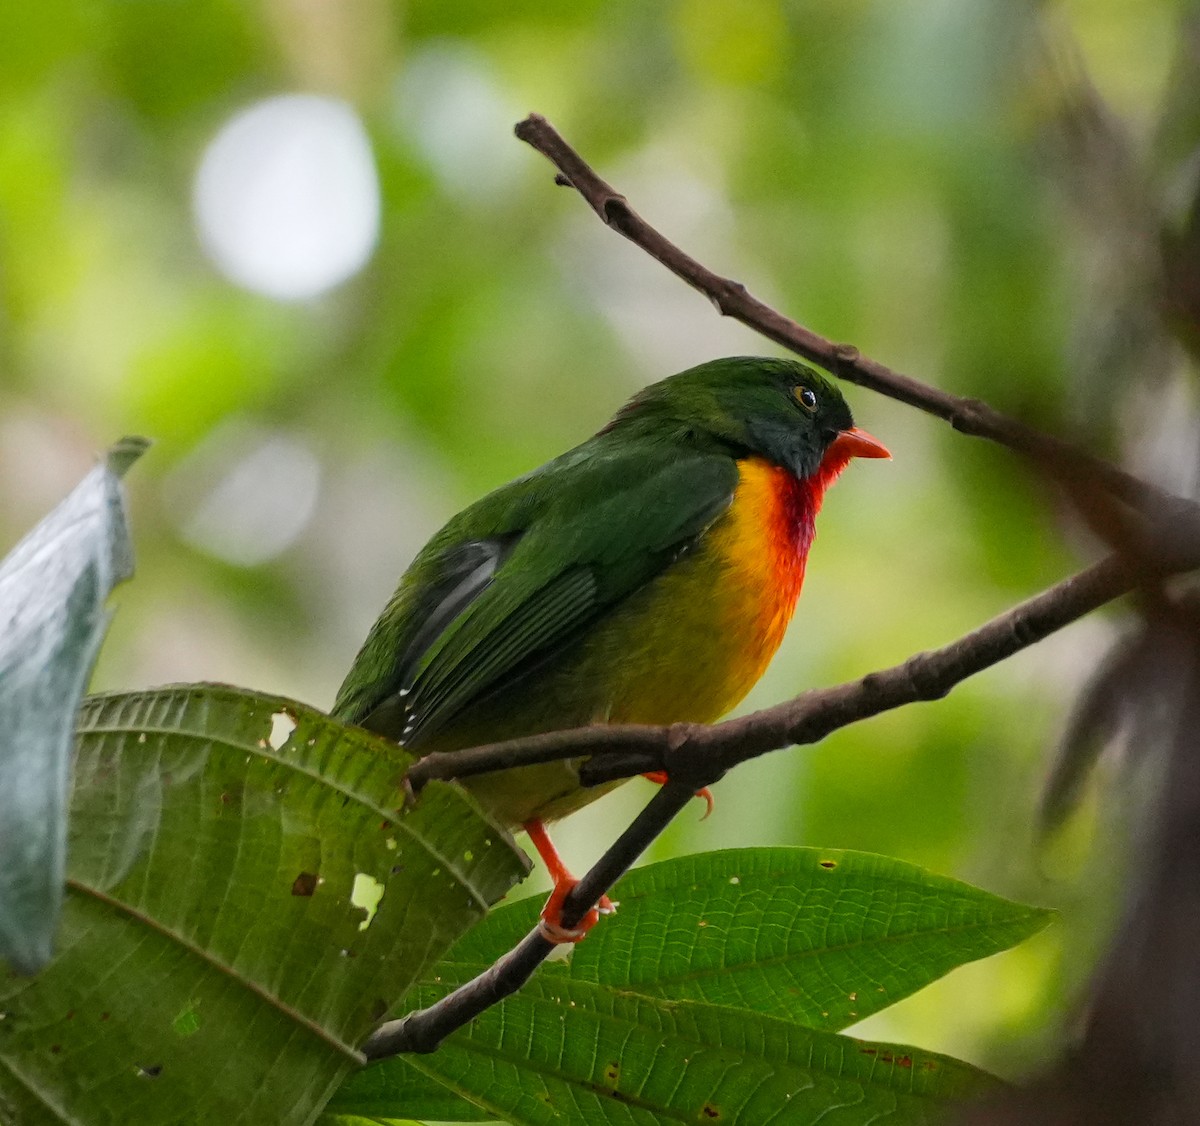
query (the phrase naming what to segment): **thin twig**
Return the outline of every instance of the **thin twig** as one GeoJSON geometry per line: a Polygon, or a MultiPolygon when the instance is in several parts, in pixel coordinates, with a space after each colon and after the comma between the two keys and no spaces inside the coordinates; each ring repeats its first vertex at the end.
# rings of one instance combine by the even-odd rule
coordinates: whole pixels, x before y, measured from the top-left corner
{"type": "Polygon", "coordinates": [[[1163,502],[1164,492],[1113,465],[997,411],[983,401],[956,396],[923,383],[862,355],[854,345],[835,343],[792,320],[753,296],[742,283],[716,274],[675,245],[634,211],[624,196],[603,180],[540,114],[532,114],[515,126],[515,135],[548,158],[560,171],[556,181],[574,187],[603,222],[650,254],[679,278],[709,298],[719,311],[846,380],[868,388],[942,418],[964,434],[986,438],[1047,463],[1059,475],[1081,477],[1103,483],[1108,490],[1126,502],[1143,508],[1163,502]]]}
{"type": "Polygon", "coordinates": [[[660,741],[664,729],[651,725],[596,725],[588,727],[549,732],[506,741],[453,751],[431,753],[419,760],[407,773],[407,782],[416,793],[429,781],[459,779],[509,768],[555,761],[585,753],[611,753],[619,750],[642,751],[660,741]]]}

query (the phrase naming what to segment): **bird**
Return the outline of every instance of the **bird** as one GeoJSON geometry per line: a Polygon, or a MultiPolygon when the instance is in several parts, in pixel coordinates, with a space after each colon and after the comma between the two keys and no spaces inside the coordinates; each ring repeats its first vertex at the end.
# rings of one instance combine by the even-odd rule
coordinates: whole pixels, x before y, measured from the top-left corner
{"type": "MultiPolygon", "coordinates": [[[[453,517],[418,553],[368,634],[336,696],[332,717],[393,739],[415,754],[446,751],[591,724],[713,722],[737,705],[764,672],[794,613],[824,492],[853,458],[890,458],[882,443],[857,426],[838,387],[810,366],[791,359],[741,356],[716,359],[655,382],[633,396],[595,436],[487,495],[453,517]]],[[[541,932],[552,942],[577,942],[612,905],[605,897],[573,927],[563,926],[560,908],[576,881],[556,851],[545,826],[596,799],[619,783],[583,788],[577,759],[491,772],[461,780],[482,807],[511,829],[523,828],[545,863],[555,888],[542,914],[541,932]]]]}

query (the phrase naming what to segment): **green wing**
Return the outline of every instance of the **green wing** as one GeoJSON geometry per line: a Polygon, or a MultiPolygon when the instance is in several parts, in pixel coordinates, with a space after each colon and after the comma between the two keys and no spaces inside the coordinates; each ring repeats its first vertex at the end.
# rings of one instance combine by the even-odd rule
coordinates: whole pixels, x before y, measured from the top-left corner
{"type": "Polygon", "coordinates": [[[738,476],[736,462],[726,455],[699,453],[682,456],[666,444],[646,443],[606,450],[589,443],[476,503],[449,523],[417,557],[388,608],[370,634],[338,697],[334,715],[381,731],[413,747],[483,697],[497,691],[570,645],[589,625],[668,566],[730,505],[738,476]]]}

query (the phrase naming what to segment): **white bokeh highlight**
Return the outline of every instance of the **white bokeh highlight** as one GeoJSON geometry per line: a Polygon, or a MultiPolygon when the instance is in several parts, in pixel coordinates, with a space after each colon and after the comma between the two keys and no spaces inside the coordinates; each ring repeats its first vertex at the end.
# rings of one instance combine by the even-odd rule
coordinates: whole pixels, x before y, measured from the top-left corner
{"type": "Polygon", "coordinates": [[[317,504],[321,479],[320,463],[309,445],[296,435],[235,420],[215,429],[177,468],[166,483],[166,503],[183,540],[209,555],[239,566],[258,566],[285,552],[309,525],[317,504]]]}
{"type": "Polygon", "coordinates": [[[314,298],[358,272],[369,259],[379,236],[380,190],[371,145],[360,118],[349,105],[335,98],[295,93],[269,98],[237,113],[223,127],[204,152],[194,185],[194,216],[201,243],[218,269],[235,284],[279,300],[294,301],[314,298]]]}
{"type": "Polygon", "coordinates": [[[496,201],[514,188],[529,165],[527,152],[512,140],[512,124],[525,115],[520,104],[509,97],[490,67],[485,55],[457,42],[437,41],[411,53],[393,88],[393,107],[397,123],[436,176],[443,189],[464,203],[483,204],[496,201]]]}

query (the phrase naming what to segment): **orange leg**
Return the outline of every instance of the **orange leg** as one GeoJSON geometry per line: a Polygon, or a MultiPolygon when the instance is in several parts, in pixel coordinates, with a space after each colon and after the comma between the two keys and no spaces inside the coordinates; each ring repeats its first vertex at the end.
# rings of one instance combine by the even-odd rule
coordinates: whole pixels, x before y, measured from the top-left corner
{"type": "Polygon", "coordinates": [[[574,928],[567,928],[562,924],[562,904],[579,881],[570,872],[558,853],[541,821],[532,820],[522,825],[542,859],[554,883],[554,888],[541,914],[539,929],[543,936],[552,943],[575,943],[582,940],[599,919],[600,914],[612,914],[617,906],[606,896],[602,896],[598,904],[587,912],[574,928]]]}
{"type": "MultiPolygon", "coordinates": [[[[705,787],[695,793],[696,797],[705,800],[707,808],[701,820],[707,819],[712,813],[715,807],[715,799],[709,787],[705,787]]],[[[659,785],[665,784],[668,780],[668,774],[664,771],[655,771],[642,774],[645,778],[659,785]]]]}

